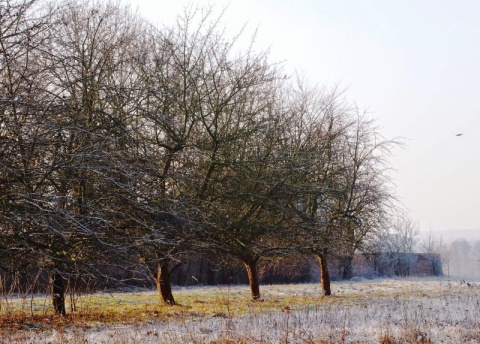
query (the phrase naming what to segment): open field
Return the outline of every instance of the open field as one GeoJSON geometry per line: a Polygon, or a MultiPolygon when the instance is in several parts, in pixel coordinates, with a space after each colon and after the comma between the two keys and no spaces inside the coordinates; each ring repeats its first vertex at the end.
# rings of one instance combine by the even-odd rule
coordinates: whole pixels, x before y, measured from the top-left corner
{"type": "Polygon", "coordinates": [[[180,305],[172,307],[159,305],[157,295],[152,292],[101,294],[80,297],[76,300],[77,312],[61,319],[49,316],[48,299],[40,297],[32,299],[2,301],[1,308],[2,319],[1,338],[6,343],[244,343],[480,343],[480,282],[466,282],[444,279],[368,280],[333,283],[333,297],[321,297],[318,284],[262,286],[263,302],[253,302],[249,300],[249,292],[247,286],[178,288],[174,292],[180,305]]]}

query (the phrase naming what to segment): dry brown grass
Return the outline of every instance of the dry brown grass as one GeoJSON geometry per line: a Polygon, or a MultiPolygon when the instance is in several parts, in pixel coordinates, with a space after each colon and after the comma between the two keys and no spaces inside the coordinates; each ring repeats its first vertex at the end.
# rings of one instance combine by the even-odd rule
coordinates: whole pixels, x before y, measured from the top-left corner
{"type": "Polygon", "coordinates": [[[117,327],[124,330],[121,343],[137,343],[138,335],[149,343],[250,343],[271,343],[271,331],[285,343],[374,343],[388,344],[405,343],[430,344],[436,342],[444,334],[464,340],[480,341],[479,316],[480,283],[471,289],[461,284],[440,279],[431,281],[403,281],[387,280],[335,283],[333,297],[322,297],[317,285],[293,285],[267,286],[263,288],[263,301],[251,301],[247,286],[231,287],[183,288],[174,290],[178,306],[167,306],[160,303],[155,292],[144,292],[84,295],[76,299],[77,310],[64,317],[53,316],[45,299],[39,298],[10,301],[8,307],[2,306],[0,318],[0,338],[10,338],[10,343],[36,343],[31,334],[37,333],[49,338],[55,333],[55,338],[69,344],[75,338],[75,343],[85,343],[92,333],[100,333],[104,336],[115,336],[117,327]],[[355,341],[359,333],[364,333],[366,326],[372,339],[355,341]]]}
{"type": "MultiPolygon", "coordinates": [[[[322,303],[341,302],[342,297],[334,296],[327,298],[320,296],[320,289],[317,296],[298,296],[289,294],[272,296],[258,301],[251,300],[247,288],[243,287],[187,288],[177,290],[176,295],[177,305],[169,306],[161,303],[156,293],[152,292],[106,293],[78,296],[76,302],[76,311],[68,313],[66,317],[53,316],[48,299],[42,298],[9,300],[8,308],[4,306],[0,312],[0,328],[16,328],[21,329],[32,324],[39,324],[43,328],[58,325],[66,326],[70,325],[87,326],[99,324],[128,324],[149,321],[157,321],[173,319],[179,320],[194,317],[229,317],[252,313],[261,313],[298,307],[314,303],[322,303]]],[[[71,308],[68,301],[67,309],[71,308]]]]}

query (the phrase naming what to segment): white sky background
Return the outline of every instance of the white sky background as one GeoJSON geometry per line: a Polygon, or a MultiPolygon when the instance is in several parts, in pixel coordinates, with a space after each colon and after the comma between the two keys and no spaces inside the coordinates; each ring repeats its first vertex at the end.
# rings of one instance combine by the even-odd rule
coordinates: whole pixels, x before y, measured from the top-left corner
{"type": "Polygon", "coordinates": [[[387,138],[403,137],[407,147],[396,149],[391,159],[398,196],[422,231],[450,231],[449,237],[457,233],[480,236],[480,1],[476,0],[290,0],[218,0],[214,1],[158,0],[123,0],[139,10],[140,14],[159,26],[174,24],[177,15],[189,4],[196,6],[213,5],[217,13],[227,6],[223,19],[228,35],[233,36],[246,24],[246,38],[258,28],[257,45],[258,50],[270,49],[272,61],[283,61],[287,70],[296,70],[307,76],[312,83],[329,86],[339,85],[347,89],[346,96],[361,108],[366,108],[376,120],[382,134],[387,138]]]}

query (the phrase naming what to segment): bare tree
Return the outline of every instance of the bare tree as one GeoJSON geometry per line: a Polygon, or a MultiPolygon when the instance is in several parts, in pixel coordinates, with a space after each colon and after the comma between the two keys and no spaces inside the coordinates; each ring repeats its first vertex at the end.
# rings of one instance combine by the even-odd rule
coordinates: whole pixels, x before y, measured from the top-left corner
{"type": "Polygon", "coordinates": [[[210,9],[185,12],[172,27],[159,29],[147,24],[117,3],[81,0],[41,7],[41,1],[0,1],[0,159],[0,256],[3,269],[50,269],[53,307],[56,314],[65,315],[66,286],[80,276],[109,278],[108,268],[114,266],[135,273],[137,268],[149,271],[165,304],[175,305],[169,275],[191,253],[241,262],[247,271],[253,300],[261,299],[257,262],[283,255],[313,253],[319,257],[325,294],[330,294],[327,259],[334,253],[345,258],[345,277],[351,275],[348,260],[380,226],[391,197],[385,172],[387,152],[394,143],[381,139],[372,123],[344,101],[341,92],[309,88],[303,82],[292,83],[282,75],[279,65],[270,62],[268,53],[236,47],[237,37],[228,40],[210,9]]]}
{"type": "Polygon", "coordinates": [[[390,148],[397,143],[380,138],[374,124],[367,117],[358,115],[358,111],[344,100],[342,93],[335,90],[328,92],[299,84],[296,103],[297,122],[290,135],[299,149],[298,161],[303,161],[302,166],[304,173],[297,186],[299,192],[295,207],[299,220],[299,225],[308,241],[302,243],[302,250],[316,254],[320,265],[321,284],[326,296],[331,294],[328,260],[329,256],[337,256],[344,264],[344,277],[349,278],[351,274],[351,263],[354,253],[360,249],[369,236],[380,228],[388,208],[393,202],[387,174],[387,160],[390,148]]]}
{"type": "Polygon", "coordinates": [[[392,266],[394,273],[399,276],[408,276],[412,267],[416,262],[416,256],[412,255],[419,241],[419,233],[418,224],[411,219],[404,215],[399,215],[394,217],[388,232],[379,235],[380,245],[381,252],[385,252],[388,263],[392,266]]]}
{"type": "Polygon", "coordinates": [[[186,12],[184,16],[178,17],[175,27],[159,30],[151,26],[142,40],[143,51],[138,54],[136,67],[142,83],[142,100],[139,105],[141,128],[138,136],[142,143],[140,154],[142,160],[149,161],[145,167],[148,172],[143,179],[146,188],[142,188],[141,195],[154,215],[150,221],[144,220],[145,240],[140,248],[139,255],[144,260],[156,282],[159,293],[166,304],[174,305],[175,301],[170,286],[170,271],[177,266],[176,262],[188,249],[195,238],[194,229],[202,226],[194,225],[197,216],[199,205],[194,203],[186,188],[192,182],[189,178],[198,161],[196,143],[198,139],[202,108],[205,101],[206,84],[210,78],[208,68],[216,68],[215,61],[207,61],[221,47],[215,32],[215,23],[210,22],[209,13],[186,12]],[[192,22],[200,15],[200,23],[195,27],[192,22]],[[184,204],[189,206],[178,206],[184,204]]]}
{"type": "Polygon", "coordinates": [[[122,78],[129,70],[126,64],[130,56],[128,50],[135,38],[135,23],[126,10],[111,4],[93,7],[93,2],[72,2],[58,8],[52,16],[48,32],[35,62],[30,64],[41,70],[42,83],[36,94],[44,96],[37,114],[43,116],[29,134],[44,130],[34,136],[34,142],[44,144],[38,150],[44,154],[36,162],[38,171],[42,171],[42,189],[37,188],[32,194],[41,200],[36,202],[40,214],[36,219],[35,229],[30,232],[28,238],[30,246],[43,257],[41,261],[51,269],[53,304],[56,314],[65,314],[65,291],[68,279],[80,273],[93,274],[95,267],[114,257],[110,237],[126,238],[118,233],[115,221],[109,214],[109,197],[116,197],[120,182],[116,157],[124,146],[126,138],[125,130],[128,126],[128,117],[120,100],[112,97],[123,82],[122,78]],[[101,257],[102,248],[106,253],[101,257]]]}
{"type": "Polygon", "coordinates": [[[426,256],[429,260],[432,266],[432,271],[435,276],[443,275],[442,265],[448,260],[446,252],[447,250],[443,242],[442,236],[438,237],[429,229],[429,232],[421,238],[420,243],[420,249],[426,256]]]}
{"type": "Polygon", "coordinates": [[[199,238],[211,252],[219,252],[226,257],[231,257],[242,262],[247,270],[253,299],[258,300],[260,296],[258,275],[256,265],[261,256],[269,255],[272,232],[282,219],[278,215],[278,196],[284,189],[285,182],[275,165],[279,163],[277,135],[282,130],[281,123],[276,117],[276,82],[279,77],[275,67],[268,63],[266,54],[255,54],[250,51],[234,55],[233,42],[224,42],[217,37],[213,45],[206,45],[205,67],[201,87],[202,102],[198,115],[200,125],[192,159],[196,164],[196,169],[192,170],[190,192],[203,208],[208,220],[205,234],[199,238]]]}
{"type": "Polygon", "coordinates": [[[335,242],[333,229],[330,218],[333,197],[336,192],[336,182],[339,171],[338,158],[340,154],[340,146],[348,126],[348,118],[340,93],[335,90],[328,92],[320,89],[306,87],[301,81],[292,96],[293,112],[295,116],[288,137],[288,145],[296,148],[296,159],[299,163],[298,168],[298,179],[295,187],[297,196],[292,207],[296,212],[298,219],[296,226],[301,229],[300,242],[300,251],[316,254],[320,265],[321,285],[326,295],[331,295],[328,265],[329,243],[335,242]]]}
{"type": "Polygon", "coordinates": [[[0,6],[0,154],[1,159],[0,186],[1,193],[0,202],[2,222],[0,226],[3,250],[1,267],[11,272],[26,271],[28,267],[41,265],[44,260],[32,236],[40,237],[44,228],[43,211],[46,201],[45,195],[49,192],[47,183],[48,167],[52,165],[55,158],[49,149],[51,128],[48,122],[48,97],[43,91],[46,87],[44,69],[39,62],[41,49],[47,37],[50,26],[50,14],[41,1],[1,1],[0,6]]]}
{"type": "Polygon", "coordinates": [[[347,137],[342,151],[340,180],[337,187],[338,193],[335,197],[336,200],[332,215],[332,219],[337,231],[341,233],[336,253],[343,267],[343,278],[348,279],[352,277],[352,261],[354,254],[360,250],[367,239],[386,226],[387,220],[389,215],[395,207],[395,201],[388,172],[388,159],[392,148],[399,142],[384,139],[380,136],[372,121],[362,115],[356,119],[351,128],[351,132],[347,137]]]}

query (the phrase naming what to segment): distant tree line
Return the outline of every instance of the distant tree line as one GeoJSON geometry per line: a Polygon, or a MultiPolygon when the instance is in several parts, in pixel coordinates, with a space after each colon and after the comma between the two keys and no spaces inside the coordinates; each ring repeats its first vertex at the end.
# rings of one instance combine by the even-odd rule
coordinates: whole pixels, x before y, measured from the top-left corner
{"type": "MultiPolygon", "coordinates": [[[[386,224],[395,203],[389,178],[388,156],[396,142],[384,139],[368,116],[346,100],[340,90],[315,87],[296,76],[286,77],[282,66],[269,60],[268,53],[257,51],[254,45],[242,47],[223,33],[220,20],[208,9],[188,10],[170,27],[155,27],[118,3],[82,0],[50,2],[38,0],[0,0],[0,270],[12,280],[28,271],[33,278],[48,271],[55,313],[65,314],[65,294],[78,283],[90,279],[113,284],[108,271],[147,271],[157,286],[162,301],[169,305],[175,304],[169,279],[173,268],[194,254],[218,263],[240,262],[247,271],[253,300],[260,299],[258,262],[285,256],[316,255],[321,267],[322,288],[327,296],[331,293],[327,258],[333,255],[343,260],[345,278],[351,277],[351,263],[355,252],[368,249],[386,224]]],[[[18,287],[30,284],[19,280],[18,287]]]]}

